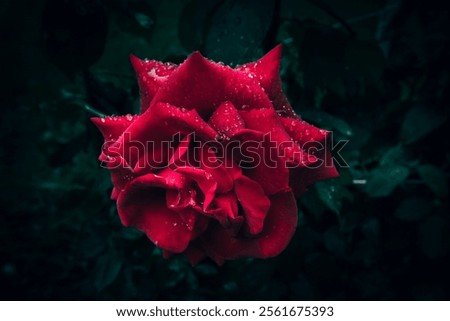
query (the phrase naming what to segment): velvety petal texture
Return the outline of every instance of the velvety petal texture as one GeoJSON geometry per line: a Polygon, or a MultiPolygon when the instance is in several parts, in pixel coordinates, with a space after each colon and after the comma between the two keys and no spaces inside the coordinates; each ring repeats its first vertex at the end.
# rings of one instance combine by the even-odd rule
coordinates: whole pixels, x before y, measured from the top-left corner
{"type": "Polygon", "coordinates": [[[122,224],[139,229],[162,251],[164,257],[169,258],[177,254],[183,254],[194,265],[208,257],[221,266],[225,261],[247,257],[266,258],[278,255],[287,247],[295,232],[298,220],[296,199],[314,182],[338,176],[330,151],[329,133],[303,121],[294,111],[283,92],[279,71],[281,59],[280,44],[259,60],[233,68],[209,60],[196,51],[179,65],[151,60],[143,60],[131,55],[130,59],[137,75],[141,98],[141,110],[139,115],[112,116],[91,118],[105,139],[99,158],[110,172],[113,186],[111,198],[117,201],[117,208],[122,224]]]}

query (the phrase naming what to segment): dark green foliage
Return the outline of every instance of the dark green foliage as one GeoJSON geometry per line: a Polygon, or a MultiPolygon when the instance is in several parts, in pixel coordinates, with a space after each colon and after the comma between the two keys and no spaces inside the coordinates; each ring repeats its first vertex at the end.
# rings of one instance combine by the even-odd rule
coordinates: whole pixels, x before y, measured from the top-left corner
{"type": "Polygon", "coordinates": [[[450,168],[448,109],[449,103],[449,14],[432,1],[375,0],[358,2],[347,0],[332,1],[296,0],[233,1],[229,0],[114,1],[39,0],[27,2],[5,1],[0,5],[2,45],[1,145],[0,292],[2,299],[176,300],[220,299],[224,300],[423,299],[450,299],[448,276],[450,269],[450,223],[448,197],[448,180],[450,168]],[[103,138],[89,121],[92,109],[104,114],[136,113],[139,109],[138,88],[128,58],[131,52],[140,57],[180,63],[192,51],[199,50],[209,58],[236,65],[258,58],[278,43],[283,43],[282,79],[289,101],[305,120],[333,132],[333,141],[349,140],[339,153],[343,160],[339,178],[319,183],[310,188],[299,201],[299,224],[297,233],[287,249],[278,257],[266,260],[246,259],[229,262],[220,267],[208,260],[193,268],[182,256],[166,260],[142,233],[121,226],[114,202],[110,201],[111,185],[109,174],[97,161],[103,138]]]}

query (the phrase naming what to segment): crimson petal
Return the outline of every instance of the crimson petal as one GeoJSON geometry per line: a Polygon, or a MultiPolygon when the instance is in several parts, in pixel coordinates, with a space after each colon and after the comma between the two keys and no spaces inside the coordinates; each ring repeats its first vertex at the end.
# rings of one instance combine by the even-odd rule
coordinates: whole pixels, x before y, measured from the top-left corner
{"type": "Polygon", "coordinates": [[[119,139],[118,142],[123,151],[124,156],[129,164],[134,167],[140,158],[151,155],[152,151],[146,150],[149,142],[154,146],[163,146],[162,142],[169,142],[173,140],[173,136],[177,134],[184,136],[195,132],[197,136],[205,140],[212,140],[217,136],[217,132],[208,125],[198,114],[196,110],[185,110],[166,103],[158,103],[141,115],[124,133],[119,139]]]}
{"type": "Polygon", "coordinates": [[[254,78],[265,91],[272,102],[277,112],[282,115],[295,118],[298,117],[295,113],[282,90],[281,79],[279,75],[282,48],[281,44],[275,47],[259,60],[239,66],[237,70],[246,73],[249,77],[254,78]]]}
{"type": "Polygon", "coordinates": [[[255,108],[272,108],[272,104],[263,90],[263,89],[243,73],[218,63],[213,62],[205,58],[198,52],[194,52],[175,70],[164,85],[157,92],[151,104],[151,106],[159,102],[165,102],[177,106],[189,109],[196,109],[200,115],[206,119],[210,117],[218,105],[224,101],[230,100],[238,109],[245,105],[255,108]]]}
{"type": "Polygon", "coordinates": [[[214,112],[208,121],[209,124],[218,132],[228,137],[230,137],[237,133],[240,130],[245,128],[245,124],[244,121],[232,103],[228,101],[221,104],[214,112]]]}
{"type": "Polygon", "coordinates": [[[110,116],[99,118],[101,117],[95,117],[91,118],[91,120],[101,132],[106,142],[107,141],[113,141],[117,140],[128,127],[135,121],[140,117],[138,116],[126,115],[128,116],[110,116]]]}
{"type": "Polygon", "coordinates": [[[165,250],[176,253],[180,253],[184,251],[193,237],[194,232],[193,229],[189,229],[177,213],[167,208],[165,200],[161,194],[165,192],[158,187],[168,188],[173,186],[168,185],[164,178],[152,174],[148,174],[134,180],[128,185],[126,190],[120,194],[117,200],[117,208],[123,225],[128,226],[132,226],[144,232],[155,245],[165,250]]]}
{"type": "Polygon", "coordinates": [[[285,118],[281,120],[289,134],[301,145],[304,150],[311,153],[317,158],[316,162],[302,168],[292,168],[290,175],[290,184],[296,197],[298,197],[304,192],[305,192],[308,186],[318,181],[337,177],[340,175],[334,165],[331,153],[331,143],[329,140],[330,132],[318,128],[302,120],[298,119],[297,120],[285,118]]]}
{"type": "Polygon", "coordinates": [[[234,237],[218,224],[210,224],[210,227],[202,237],[202,243],[208,255],[214,260],[219,263],[228,260],[247,257],[264,258],[272,257],[277,255],[285,249],[295,232],[298,218],[296,201],[292,193],[279,193],[270,197],[271,206],[266,218],[262,232],[256,238],[250,238],[234,237]]]}
{"type": "Polygon", "coordinates": [[[270,207],[270,199],[265,195],[263,190],[258,183],[245,176],[240,176],[235,182],[235,193],[243,209],[245,218],[245,224],[248,231],[251,235],[256,235],[262,231],[266,215],[270,207]]]}
{"type": "Polygon", "coordinates": [[[150,105],[150,103],[154,96],[161,86],[165,82],[167,81],[168,77],[178,66],[174,64],[165,64],[161,62],[153,60],[142,60],[133,55],[130,55],[130,60],[135,71],[137,75],[140,92],[141,106],[141,113],[145,112],[145,111],[150,105]]]}

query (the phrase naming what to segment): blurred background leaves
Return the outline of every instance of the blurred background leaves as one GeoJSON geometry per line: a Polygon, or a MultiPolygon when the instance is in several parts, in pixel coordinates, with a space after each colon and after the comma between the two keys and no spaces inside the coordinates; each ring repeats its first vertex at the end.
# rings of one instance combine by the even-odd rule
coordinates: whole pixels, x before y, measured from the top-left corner
{"type": "Polygon", "coordinates": [[[450,299],[450,286],[448,282],[450,240],[448,199],[449,155],[448,125],[449,83],[449,12],[434,1],[371,0],[357,3],[347,0],[266,0],[257,2],[230,0],[116,0],[108,1],[60,0],[15,1],[5,0],[0,3],[0,34],[2,43],[1,150],[0,282],[2,299],[112,299],[116,300],[245,299],[295,300],[394,299],[450,299]],[[299,202],[300,225],[289,247],[278,257],[266,260],[247,259],[230,262],[219,268],[207,260],[193,269],[182,256],[165,260],[158,249],[140,232],[122,227],[113,202],[109,200],[111,185],[108,171],[100,168],[97,159],[102,139],[89,120],[92,109],[104,114],[136,113],[139,109],[138,88],[128,58],[130,52],[140,57],[180,63],[195,49],[212,59],[234,65],[258,58],[278,43],[283,43],[282,81],[290,102],[305,120],[332,131],[334,141],[349,140],[340,153],[348,166],[341,167],[339,178],[316,184],[307,191],[299,202]]]}

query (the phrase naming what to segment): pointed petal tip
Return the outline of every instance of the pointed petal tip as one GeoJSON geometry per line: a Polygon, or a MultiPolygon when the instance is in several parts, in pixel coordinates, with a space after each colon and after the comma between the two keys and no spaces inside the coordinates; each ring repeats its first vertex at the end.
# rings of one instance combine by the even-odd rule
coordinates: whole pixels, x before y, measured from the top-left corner
{"type": "Polygon", "coordinates": [[[93,124],[97,127],[101,126],[102,123],[102,119],[104,118],[98,117],[91,117],[90,120],[93,124]]]}
{"type": "Polygon", "coordinates": [[[277,45],[268,52],[262,59],[267,58],[271,58],[278,61],[278,62],[281,61],[282,51],[282,43],[280,43],[277,45]]]}
{"type": "Polygon", "coordinates": [[[273,48],[268,52],[275,52],[281,54],[283,49],[283,45],[284,44],[280,43],[278,44],[273,48]]]}
{"type": "Polygon", "coordinates": [[[143,61],[139,58],[133,54],[130,54],[129,57],[131,63],[135,71],[136,71],[143,66],[143,61]]]}
{"type": "Polygon", "coordinates": [[[190,61],[208,61],[208,59],[203,56],[201,52],[197,50],[192,53],[186,58],[185,62],[190,61]]]}

